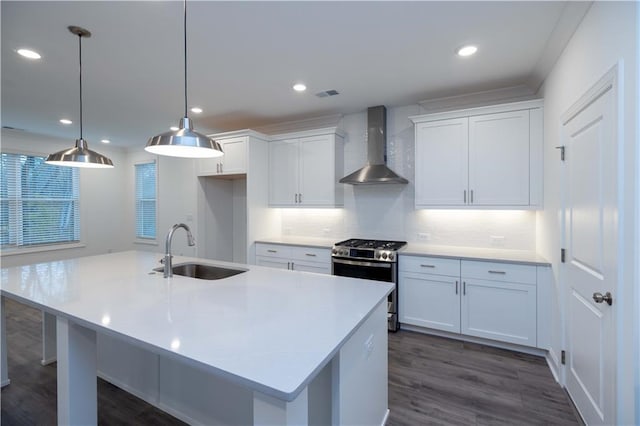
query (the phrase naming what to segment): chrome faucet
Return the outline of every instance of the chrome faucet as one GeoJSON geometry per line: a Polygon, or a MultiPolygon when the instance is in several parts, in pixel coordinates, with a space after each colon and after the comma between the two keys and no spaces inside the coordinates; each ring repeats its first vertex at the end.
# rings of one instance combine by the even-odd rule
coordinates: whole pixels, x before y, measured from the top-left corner
{"type": "Polygon", "coordinates": [[[164,278],[168,278],[173,276],[172,267],[171,240],[172,242],[173,233],[179,228],[183,228],[187,232],[188,244],[190,246],[195,246],[195,240],[193,236],[189,227],[183,223],[173,225],[171,229],[167,233],[165,246],[164,269],[164,278]]]}

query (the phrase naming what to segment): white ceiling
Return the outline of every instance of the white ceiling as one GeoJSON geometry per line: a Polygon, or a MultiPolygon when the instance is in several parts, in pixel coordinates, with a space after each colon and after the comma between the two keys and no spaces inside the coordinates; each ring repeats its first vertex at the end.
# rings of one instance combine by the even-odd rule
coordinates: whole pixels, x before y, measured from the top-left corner
{"type": "MultiPolygon", "coordinates": [[[[188,2],[189,106],[201,106],[205,113],[192,115],[196,130],[204,133],[245,128],[323,115],[359,112],[372,105],[406,105],[429,99],[523,85],[535,93],[588,7],[588,3],[533,1],[529,2],[364,2],[267,2],[188,2]],[[477,56],[463,59],[455,56],[455,48],[470,42],[480,47],[477,56]],[[333,88],[341,93],[337,97],[317,98],[315,93],[333,88]],[[304,81],[309,89],[301,95],[290,88],[295,81],[304,81]]],[[[183,115],[182,1],[34,2],[2,1],[2,125],[68,139],[70,143],[79,136],[78,39],[66,30],[70,24],[91,30],[93,37],[83,40],[83,125],[85,137],[96,151],[100,140],[108,137],[115,146],[143,146],[149,137],[168,130],[183,115]],[[42,60],[28,61],[14,51],[25,46],[42,53],[42,60]],[[57,122],[62,116],[73,119],[75,124],[65,127],[57,122]]]]}

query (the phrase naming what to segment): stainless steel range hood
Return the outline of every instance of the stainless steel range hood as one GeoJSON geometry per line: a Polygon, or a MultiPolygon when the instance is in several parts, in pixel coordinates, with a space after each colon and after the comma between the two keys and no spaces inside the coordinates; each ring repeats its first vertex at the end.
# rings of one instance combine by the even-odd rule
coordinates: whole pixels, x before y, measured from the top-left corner
{"type": "Polygon", "coordinates": [[[357,185],[366,184],[407,184],[408,180],[400,176],[386,166],[386,106],[377,106],[368,108],[368,130],[367,134],[368,154],[368,164],[352,173],[339,180],[340,183],[357,185]]]}

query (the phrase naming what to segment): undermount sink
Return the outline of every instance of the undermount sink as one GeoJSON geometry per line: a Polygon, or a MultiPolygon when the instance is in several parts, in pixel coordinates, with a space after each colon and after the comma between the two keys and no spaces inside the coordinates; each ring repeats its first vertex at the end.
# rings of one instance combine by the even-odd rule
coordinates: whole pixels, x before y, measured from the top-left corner
{"type": "MultiPolygon", "coordinates": [[[[175,265],[171,268],[174,275],[179,275],[194,278],[208,280],[216,280],[230,277],[248,271],[241,269],[230,269],[211,265],[194,263],[184,263],[175,265]]],[[[159,272],[164,272],[164,267],[159,267],[153,270],[159,272]]]]}

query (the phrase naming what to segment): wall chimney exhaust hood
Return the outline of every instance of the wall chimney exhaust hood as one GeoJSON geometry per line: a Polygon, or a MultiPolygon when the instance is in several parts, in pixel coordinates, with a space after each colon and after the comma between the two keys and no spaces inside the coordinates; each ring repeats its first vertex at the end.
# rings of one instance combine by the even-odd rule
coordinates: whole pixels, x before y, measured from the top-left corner
{"type": "Polygon", "coordinates": [[[407,184],[408,180],[400,176],[386,166],[386,106],[377,106],[368,108],[368,130],[367,134],[368,156],[368,164],[352,173],[339,180],[340,183],[357,185],[368,184],[407,184]]]}

